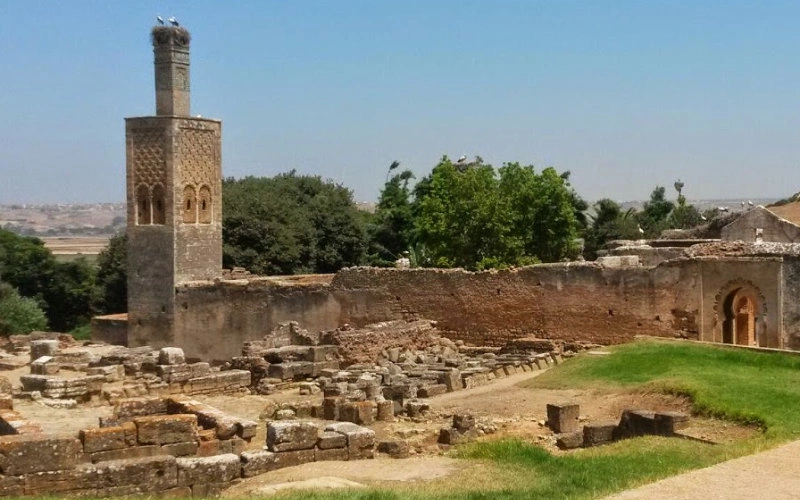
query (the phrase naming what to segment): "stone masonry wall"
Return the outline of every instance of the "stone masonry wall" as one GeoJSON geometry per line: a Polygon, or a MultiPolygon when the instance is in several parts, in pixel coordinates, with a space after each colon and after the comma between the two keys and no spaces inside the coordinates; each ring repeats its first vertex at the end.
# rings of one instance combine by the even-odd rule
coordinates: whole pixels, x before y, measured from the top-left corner
{"type": "Polygon", "coordinates": [[[12,429],[13,435],[0,436],[0,496],[60,496],[103,497],[137,495],[178,496],[204,498],[215,496],[240,479],[307,462],[327,460],[352,460],[372,458],[374,454],[374,431],[351,423],[341,422],[319,427],[312,422],[300,421],[269,422],[266,446],[256,451],[246,451],[247,444],[256,434],[256,423],[227,415],[205,404],[183,397],[164,399],[129,400],[117,407],[114,418],[101,420],[101,427],[82,430],[74,436],[57,436],[26,428],[12,429]]]}
{"type": "Polygon", "coordinates": [[[417,270],[403,271],[390,269],[356,268],[339,271],[332,283],[333,292],[342,306],[342,322],[360,325],[392,318],[428,318],[438,321],[437,326],[446,337],[479,345],[500,345],[513,338],[533,336],[600,343],[616,343],[628,341],[638,334],[669,336],[680,335],[696,338],[699,330],[697,318],[700,307],[700,284],[694,279],[697,263],[681,261],[652,268],[637,267],[605,268],[594,263],[545,265],[508,271],[472,273],[461,270],[417,270]]]}

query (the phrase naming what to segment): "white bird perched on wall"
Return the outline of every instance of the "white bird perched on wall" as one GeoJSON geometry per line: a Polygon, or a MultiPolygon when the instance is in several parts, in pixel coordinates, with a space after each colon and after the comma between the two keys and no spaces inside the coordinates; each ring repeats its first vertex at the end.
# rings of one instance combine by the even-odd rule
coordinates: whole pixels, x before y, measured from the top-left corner
{"type": "Polygon", "coordinates": [[[462,163],[467,159],[466,155],[462,155],[462,156],[458,158],[457,163],[462,163]]]}
{"type": "Polygon", "coordinates": [[[753,207],[754,205],[754,203],[750,200],[747,201],[748,206],[753,207]]]}
{"type": "Polygon", "coordinates": [[[164,25],[164,20],[161,16],[157,16],[156,18],[158,23],[161,25],[164,25]]]}
{"type": "Polygon", "coordinates": [[[177,27],[180,26],[180,25],[176,18],[173,16],[174,17],[170,17],[168,20],[172,25],[177,27]]]}

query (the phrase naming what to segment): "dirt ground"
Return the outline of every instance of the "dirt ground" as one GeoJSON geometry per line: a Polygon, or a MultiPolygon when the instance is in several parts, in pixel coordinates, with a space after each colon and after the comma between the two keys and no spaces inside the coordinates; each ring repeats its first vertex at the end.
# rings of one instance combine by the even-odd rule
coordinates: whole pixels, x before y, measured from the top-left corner
{"type": "MultiPolygon", "coordinates": [[[[412,445],[412,458],[396,459],[380,456],[373,460],[352,462],[317,462],[289,468],[245,480],[226,491],[225,496],[270,493],[277,484],[280,490],[295,480],[300,487],[336,487],[325,480],[318,484],[303,482],[311,478],[338,478],[365,485],[391,487],[417,481],[427,481],[462,472],[473,464],[443,456],[444,451],[436,443],[439,429],[447,425],[454,413],[467,412],[473,414],[480,423],[495,425],[497,431],[480,439],[494,439],[514,436],[540,444],[555,453],[568,453],[557,449],[552,432],[544,426],[547,403],[571,401],[581,405],[581,420],[595,422],[609,420],[618,421],[622,410],[630,408],[689,411],[691,406],[686,399],[650,393],[624,393],[602,394],[594,391],[529,389],[519,387],[520,383],[544,373],[540,371],[514,375],[477,388],[449,393],[430,399],[431,412],[424,420],[399,419],[392,423],[379,422],[372,426],[378,440],[404,438],[412,445]]],[[[693,429],[705,439],[723,442],[750,436],[755,430],[715,420],[693,418],[693,429]]],[[[229,412],[256,419],[263,405],[264,398],[248,396],[240,398],[220,397],[205,398],[207,402],[229,412]]],[[[291,394],[283,393],[277,399],[292,399],[291,394]]],[[[260,434],[256,439],[259,445],[255,449],[263,445],[260,434]]]]}

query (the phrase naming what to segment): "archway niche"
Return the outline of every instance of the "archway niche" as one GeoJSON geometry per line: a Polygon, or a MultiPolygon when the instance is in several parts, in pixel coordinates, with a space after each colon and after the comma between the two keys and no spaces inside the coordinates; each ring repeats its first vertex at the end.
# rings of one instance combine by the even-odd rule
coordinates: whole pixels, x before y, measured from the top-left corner
{"type": "Polygon", "coordinates": [[[722,343],[750,346],[766,346],[764,323],[764,309],[763,299],[756,288],[749,286],[741,286],[730,291],[726,294],[722,305],[722,343]]]}
{"type": "Polygon", "coordinates": [[[208,186],[202,185],[199,190],[197,204],[198,202],[198,211],[199,215],[198,220],[200,224],[210,224],[212,221],[212,202],[211,191],[208,186]]]}
{"type": "Polygon", "coordinates": [[[146,185],[139,185],[135,191],[136,195],[135,197],[136,209],[136,221],[137,225],[147,225],[151,224],[151,214],[150,191],[146,185]]]}
{"type": "Polygon", "coordinates": [[[185,186],[183,194],[183,222],[187,224],[193,224],[197,222],[196,192],[193,186],[185,186]]]}
{"type": "Polygon", "coordinates": [[[166,223],[165,189],[160,184],[155,186],[154,187],[152,193],[152,223],[155,224],[162,225],[166,223]]]}

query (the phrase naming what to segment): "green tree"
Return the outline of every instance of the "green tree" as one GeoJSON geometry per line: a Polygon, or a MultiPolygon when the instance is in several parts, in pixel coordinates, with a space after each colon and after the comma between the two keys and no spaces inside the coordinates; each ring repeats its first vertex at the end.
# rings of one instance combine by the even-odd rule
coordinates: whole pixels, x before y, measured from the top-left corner
{"type": "Polygon", "coordinates": [[[105,314],[121,313],[127,311],[127,238],[125,233],[118,233],[110,239],[107,247],[99,253],[96,261],[97,269],[96,281],[98,289],[98,301],[96,309],[105,314]]]}
{"type": "Polygon", "coordinates": [[[643,210],[637,214],[640,226],[644,231],[644,237],[649,238],[657,238],[663,230],[669,228],[669,224],[668,217],[675,207],[674,203],[666,199],[664,186],[657,186],[651,193],[649,201],[645,202],[643,210]]]}
{"type": "Polygon", "coordinates": [[[532,166],[522,166],[517,163],[507,163],[497,171],[479,160],[469,164],[453,164],[445,157],[416,187],[413,211],[415,218],[415,245],[419,245],[415,255],[423,255],[435,265],[445,267],[457,266],[472,269],[478,269],[526,264],[538,261],[556,261],[575,254],[576,224],[574,198],[565,178],[550,167],[537,174],[532,166]]]}
{"type": "Polygon", "coordinates": [[[89,320],[94,311],[93,306],[96,302],[96,290],[94,280],[94,268],[84,259],[62,263],[57,262],[51,253],[39,239],[17,235],[9,231],[0,230],[0,276],[17,290],[21,296],[33,299],[45,311],[50,327],[58,331],[68,331],[76,326],[89,320]]]}
{"type": "Polygon", "coordinates": [[[598,201],[594,204],[594,216],[590,217],[591,222],[586,232],[584,252],[584,256],[589,260],[594,260],[597,256],[597,252],[604,247],[607,242],[615,240],[637,239],[641,236],[638,230],[637,213],[633,208],[625,211],[614,201],[606,198],[598,201]]]}
{"type": "Polygon", "coordinates": [[[516,243],[508,238],[511,225],[508,205],[500,199],[497,178],[491,166],[477,163],[468,167],[455,165],[445,156],[427,178],[420,183],[415,200],[415,229],[418,241],[426,248],[435,266],[442,267],[463,267],[471,269],[486,267],[494,267],[496,263],[508,262],[508,248],[516,243]]]}
{"type": "Polygon", "coordinates": [[[378,265],[392,265],[403,251],[410,251],[412,243],[412,236],[414,220],[409,182],[415,177],[411,171],[407,170],[394,176],[386,182],[381,192],[374,216],[371,220],[368,229],[368,235],[370,243],[370,263],[378,265]]]}
{"type": "Polygon", "coordinates": [[[0,335],[26,334],[36,330],[47,330],[47,319],[44,312],[39,306],[35,299],[20,296],[18,292],[9,284],[0,282],[0,335]]]}
{"type": "Polygon", "coordinates": [[[319,176],[301,176],[292,171],[272,178],[247,177],[242,179],[226,179],[223,184],[223,262],[226,267],[240,266],[258,274],[333,273],[342,267],[359,264],[363,261],[366,245],[363,218],[353,202],[351,192],[342,186],[324,181],[319,176]]]}

